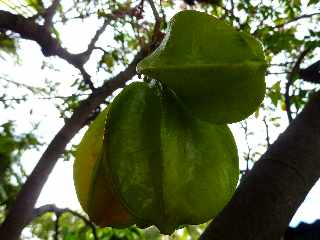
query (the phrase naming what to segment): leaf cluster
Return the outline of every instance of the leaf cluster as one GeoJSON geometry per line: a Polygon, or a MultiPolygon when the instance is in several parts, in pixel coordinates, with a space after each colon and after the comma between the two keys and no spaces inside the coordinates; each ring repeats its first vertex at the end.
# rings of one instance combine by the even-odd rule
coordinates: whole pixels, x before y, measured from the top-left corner
{"type": "Polygon", "coordinates": [[[15,198],[16,194],[20,188],[26,177],[23,166],[21,164],[20,160],[23,152],[29,149],[36,148],[40,145],[40,143],[35,135],[31,133],[16,134],[14,128],[14,123],[10,121],[0,125],[0,206],[4,207],[0,213],[6,210],[11,205],[15,198]]]}

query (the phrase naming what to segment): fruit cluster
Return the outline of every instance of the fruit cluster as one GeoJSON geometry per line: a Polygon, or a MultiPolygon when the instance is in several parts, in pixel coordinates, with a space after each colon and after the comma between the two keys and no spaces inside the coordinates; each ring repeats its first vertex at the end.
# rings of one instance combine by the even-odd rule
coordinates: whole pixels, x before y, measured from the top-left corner
{"type": "Polygon", "coordinates": [[[137,71],[152,80],[148,82],[136,82],[126,86],[107,109],[102,112],[89,128],[78,147],[74,168],[74,179],[79,200],[83,208],[94,222],[102,226],[125,227],[135,224],[141,227],[156,225],[162,233],[169,234],[183,224],[199,224],[213,218],[231,198],[237,183],[239,171],[236,145],[227,124],[244,119],[257,109],[263,99],[265,91],[264,76],[266,65],[261,44],[248,34],[236,30],[230,25],[207,14],[194,11],[183,11],[171,18],[166,36],[160,46],[153,53],[138,64],[137,71]]]}

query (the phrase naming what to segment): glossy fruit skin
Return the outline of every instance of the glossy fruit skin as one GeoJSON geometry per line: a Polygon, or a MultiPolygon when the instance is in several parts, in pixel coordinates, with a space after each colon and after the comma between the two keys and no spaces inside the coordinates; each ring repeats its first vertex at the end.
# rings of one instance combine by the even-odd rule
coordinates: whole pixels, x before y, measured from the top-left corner
{"type": "Polygon", "coordinates": [[[193,118],[170,89],[163,89],[156,84],[134,83],[126,87],[114,102],[110,109],[106,124],[105,138],[109,145],[104,150],[104,163],[107,163],[106,168],[111,170],[113,184],[123,204],[142,225],[155,225],[164,233],[170,233],[179,226],[185,224],[198,224],[209,220],[219,212],[232,195],[236,186],[238,178],[238,160],[236,146],[232,134],[226,125],[215,125],[193,118]]]}
{"type": "Polygon", "coordinates": [[[238,32],[225,23],[209,15],[193,11],[183,11],[174,16],[170,22],[167,35],[158,49],[138,64],[137,70],[151,78],[155,78],[150,82],[136,82],[128,85],[98,117],[91,125],[79,145],[74,166],[74,178],[77,194],[82,207],[93,221],[100,226],[109,226],[121,228],[135,224],[140,227],[157,226],[163,234],[170,234],[176,229],[186,224],[199,224],[214,218],[230,199],[234,192],[238,181],[239,169],[237,150],[234,139],[226,123],[242,120],[256,109],[262,101],[265,90],[264,76],[265,62],[261,44],[247,34],[238,32]],[[184,28],[185,23],[189,28],[184,28]]]}
{"type": "MultiPolygon", "coordinates": [[[[193,118],[170,89],[163,88],[159,82],[154,81],[150,84],[144,83],[133,83],[126,87],[116,98],[108,110],[105,123],[102,153],[94,165],[91,176],[86,180],[91,183],[88,192],[87,204],[82,204],[85,210],[93,221],[99,225],[104,226],[125,227],[134,223],[143,227],[156,225],[162,233],[169,234],[183,224],[199,224],[209,220],[215,216],[232,196],[238,180],[238,163],[237,150],[232,134],[226,125],[216,125],[193,118]]],[[[75,166],[75,176],[84,171],[78,162],[75,166]]],[[[79,178],[75,177],[75,185],[79,185],[79,178]]],[[[84,136],[83,142],[88,143],[88,137],[84,136]]],[[[80,195],[83,190],[78,186],[80,195]]],[[[93,132],[90,126],[88,132],[93,132]]]]}
{"type": "Polygon", "coordinates": [[[105,124],[108,109],[104,109],[90,126],[79,145],[75,154],[75,160],[73,170],[74,183],[78,199],[82,208],[89,216],[91,220],[101,226],[105,226],[126,227],[134,224],[134,220],[122,206],[119,201],[118,197],[114,193],[110,179],[110,174],[103,169],[102,164],[102,153],[105,124]]]}
{"type": "Polygon", "coordinates": [[[248,34],[237,30],[223,21],[207,14],[195,11],[182,11],[175,15],[169,23],[166,36],[159,47],[150,55],[141,61],[137,67],[137,71],[149,77],[160,81],[174,91],[184,104],[200,119],[214,123],[230,123],[242,120],[254,112],[263,100],[265,92],[265,83],[264,79],[266,64],[262,46],[258,41],[248,34]]]}

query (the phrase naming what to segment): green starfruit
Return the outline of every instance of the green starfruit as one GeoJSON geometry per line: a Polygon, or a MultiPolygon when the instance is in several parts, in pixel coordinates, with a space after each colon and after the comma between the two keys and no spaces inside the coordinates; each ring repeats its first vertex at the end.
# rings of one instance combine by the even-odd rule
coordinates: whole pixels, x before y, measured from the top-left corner
{"type": "Polygon", "coordinates": [[[264,79],[266,64],[261,44],[249,34],[238,31],[223,21],[207,14],[195,11],[181,11],[173,17],[169,23],[166,35],[159,47],[150,55],[140,62],[137,67],[138,72],[160,81],[165,84],[174,91],[188,108],[199,118],[215,123],[228,123],[240,121],[248,116],[257,109],[264,97],[265,91],[265,83],[264,79]]]}
{"type": "Polygon", "coordinates": [[[237,150],[233,137],[226,123],[241,120],[253,112],[261,102],[265,89],[264,77],[265,65],[261,44],[247,34],[238,32],[225,23],[211,16],[193,11],[185,11],[177,14],[170,22],[167,35],[162,43],[156,51],[138,64],[138,71],[154,79],[150,82],[137,82],[126,86],[109,107],[101,113],[91,125],[79,145],[74,166],[74,178],[77,194],[82,207],[93,221],[101,226],[125,227],[135,224],[141,227],[156,225],[162,233],[170,233],[180,226],[186,224],[199,224],[215,217],[232,196],[236,186],[239,172],[237,150]]]}
{"type": "MultiPolygon", "coordinates": [[[[81,191],[81,185],[78,191],[79,198],[88,214],[97,224],[121,227],[135,223],[139,226],[145,226],[156,225],[162,233],[171,233],[182,224],[198,224],[209,220],[219,212],[233,194],[238,178],[238,162],[236,146],[231,133],[226,125],[215,125],[193,118],[173,92],[154,81],[150,84],[144,83],[133,83],[126,87],[116,98],[110,108],[106,118],[104,141],[101,158],[97,157],[94,166],[88,167],[88,163],[75,164],[75,186],[81,184],[77,173],[92,172],[85,176],[88,183],[84,184],[88,189],[81,191]],[[114,222],[106,224],[114,216],[106,214],[112,208],[115,216],[122,215],[127,222],[114,222]],[[110,205],[110,198],[117,199],[117,204],[110,205]],[[90,203],[96,209],[94,212],[87,207],[90,203]],[[89,194],[99,189],[100,194],[89,194]],[[85,197],[81,197],[81,192],[85,192],[85,197]]],[[[88,162],[92,159],[82,157],[81,151],[88,148],[90,133],[92,139],[96,139],[98,135],[94,136],[94,128],[105,126],[99,117],[89,129],[87,134],[82,141],[79,148],[79,159],[88,162]]]]}

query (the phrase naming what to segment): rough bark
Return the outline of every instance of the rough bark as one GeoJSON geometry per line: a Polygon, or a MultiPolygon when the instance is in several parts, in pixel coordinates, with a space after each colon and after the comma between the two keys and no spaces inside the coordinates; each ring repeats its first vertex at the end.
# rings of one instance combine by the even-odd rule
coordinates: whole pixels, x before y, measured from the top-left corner
{"type": "Polygon", "coordinates": [[[291,219],[309,191],[318,179],[320,175],[320,95],[318,91],[311,99],[304,109],[261,158],[241,183],[233,197],[221,213],[212,222],[201,236],[201,240],[222,240],[226,239],[231,240],[260,240],[281,239],[291,219]]]}

